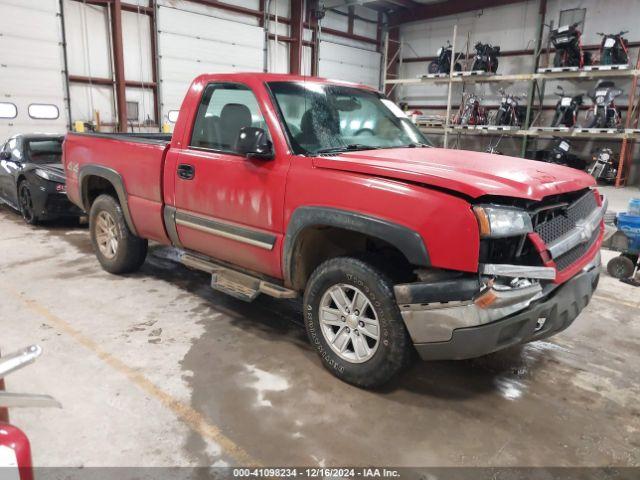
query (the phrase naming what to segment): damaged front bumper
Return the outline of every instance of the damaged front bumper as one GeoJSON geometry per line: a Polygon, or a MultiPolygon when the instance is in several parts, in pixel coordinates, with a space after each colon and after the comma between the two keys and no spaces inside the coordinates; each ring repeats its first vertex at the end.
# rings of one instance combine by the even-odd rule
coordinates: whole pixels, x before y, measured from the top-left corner
{"type": "Polygon", "coordinates": [[[395,295],[406,326],[419,355],[426,360],[463,359],[481,356],[514,345],[550,336],[568,327],[588,303],[597,285],[600,271],[600,252],[576,275],[562,285],[551,283],[543,285],[536,280],[520,280],[507,284],[485,278],[457,280],[448,280],[436,283],[419,283],[396,285],[395,295]]]}

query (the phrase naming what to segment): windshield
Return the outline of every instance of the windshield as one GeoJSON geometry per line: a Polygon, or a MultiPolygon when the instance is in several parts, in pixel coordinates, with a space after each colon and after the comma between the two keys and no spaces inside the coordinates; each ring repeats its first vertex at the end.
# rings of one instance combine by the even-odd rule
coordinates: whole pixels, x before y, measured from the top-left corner
{"type": "Polygon", "coordinates": [[[269,87],[275,99],[285,124],[290,143],[295,152],[299,154],[314,154],[338,152],[352,150],[425,146],[430,145],[428,141],[397,105],[375,92],[352,87],[311,82],[271,82],[269,87]]]}
{"type": "Polygon", "coordinates": [[[42,164],[52,164],[61,163],[62,147],[62,139],[47,139],[45,140],[31,140],[26,142],[25,147],[25,160],[31,163],[42,164]]]}

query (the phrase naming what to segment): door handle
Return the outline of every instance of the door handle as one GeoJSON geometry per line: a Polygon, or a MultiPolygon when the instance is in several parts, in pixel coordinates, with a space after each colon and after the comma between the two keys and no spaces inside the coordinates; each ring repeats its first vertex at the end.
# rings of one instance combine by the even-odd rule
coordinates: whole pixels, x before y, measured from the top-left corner
{"type": "Polygon", "coordinates": [[[179,164],[177,170],[177,174],[181,179],[190,180],[194,178],[195,174],[195,170],[194,166],[187,164],[179,164]]]}

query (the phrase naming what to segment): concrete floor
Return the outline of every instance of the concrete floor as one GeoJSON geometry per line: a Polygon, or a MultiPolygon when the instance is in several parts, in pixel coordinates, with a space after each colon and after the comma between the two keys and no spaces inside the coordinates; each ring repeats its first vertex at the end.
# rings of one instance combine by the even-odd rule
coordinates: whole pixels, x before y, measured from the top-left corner
{"type": "MultiPolygon", "coordinates": [[[[340,382],[325,371],[306,341],[298,305],[264,297],[249,305],[210,290],[207,277],[176,264],[174,249],[154,247],[140,273],[121,278],[103,272],[92,254],[87,229],[56,224],[38,228],[27,227],[14,212],[0,206],[0,350],[5,353],[36,342],[45,350],[38,362],[6,379],[10,391],[48,393],[60,400],[63,409],[13,409],[11,419],[29,434],[37,466],[295,465],[486,466],[640,466],[640,357],[640,291],[604,275],[593,302],[570,329],[548,341],[538,342],[473,361],[420,363],[380,392],[362,391],[340,382]]],[[[623,211],[626,197],[638,191],[628,191],[615,207],[623,211]]],[[[604,251],[605,261],[614,254],[604,251]]]]}

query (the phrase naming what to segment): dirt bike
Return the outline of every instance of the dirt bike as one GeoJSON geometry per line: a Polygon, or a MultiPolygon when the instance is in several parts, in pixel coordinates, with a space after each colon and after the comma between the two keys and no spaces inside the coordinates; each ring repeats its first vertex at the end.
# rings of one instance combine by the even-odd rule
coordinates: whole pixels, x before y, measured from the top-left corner
{"type": "Polygon", "coordinates": [[[526,107],[519,105],[520,100],[526,97],[525,94],[518,96],[506,93],[506,91],[502,88],[498,90],[502,96],[500,105],[494,117],[492,124],[499,126],[519,126],[523,124],[526,114],[526,107]]]}
{"type": "Polygon", "coordinates": [[[618,128],[621,124],[621,115],[615,104],[615,98],[621,95],[623,91],[615,86],[614,82],[610,81],[600,81],[589,95],[593,103],[593,107],[589,109],[587,116],[586,125],[587,128],[618,128]]]}
{"type": "Polygon", "coordinates": [[[556,51],[553,63],[554,67],[565,67],[576,66],[580,68],[591,63],[591,54],[583,50],[581,38],[582,32],[578,29],[579,23],[575,23],[571,25],[565,25],[551,31],[550,36],[551,41],[556,51]]]}
{"type": "MultiPolygon", "coordinates": [[[[439,73],[443,73],[450,74],[452,52],[452,48],[451,44],[447,41],[447,45],[439,48],[436,54],[437,55],[437,59],[431,62],[428,67],[428,73],[433,74],[439,73]]],[[[458,72],[462,70],[461,64],[456,61],[453,67],[454,71],[458,72]]]]}
{"type": "Polygon", "coordinates": [[[498,57],[500,53],[500,46],[493,46],[489,44],[485,44],[478,42],[475,46],[476,53],[471,70],[474,71],[481,71],[493,73],[496,73],[498,66],[498,57]]]}
{"type": "Polygon", "coordinates": [[[606,34],[599,32],[597,34],[603,37],[600,46],[600,65],[625,65],[629,63],[628,50],[628,41],[622,36],[629,31],[622,31],[617,34],[606,34]]]}
{"type": "Polygon", "coordinates": [[[579,112],[579,108],[583,103],[583,95],[567,96],[561,86],[556,86],[557,91],[556,95],[560,97],[556,105],[556,110],[553,118],[551,124],[552,127],[564,126],[569,127],[574,127],[577,122],[577,117],[579,112]]]}
{"type": "Polygon", "coordinates": [[[480,104],[481,98],[472,93],[463,95],[463,100],[460,105],[458,113],[454,116],[453,123],[457,125],[487,125],[487,118],[485,109],[480,104]]]}

